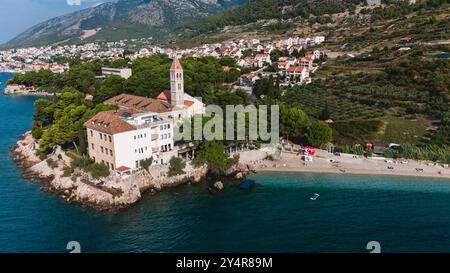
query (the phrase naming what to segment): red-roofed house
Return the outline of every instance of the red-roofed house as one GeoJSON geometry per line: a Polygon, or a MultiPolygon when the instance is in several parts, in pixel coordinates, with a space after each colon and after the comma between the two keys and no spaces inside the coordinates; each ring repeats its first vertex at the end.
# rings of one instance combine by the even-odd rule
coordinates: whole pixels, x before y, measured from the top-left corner
{"type": "Polygon", "coordinates": [[[292,66],[288,68],[286,72],[286,76],[291,78],[291,79],[295,81],[299,81],[302,83],[306,81],[309,77],[309,73],[307,68],[302,66],[292,66]]]}
{"type": "Polygon", "coordinates": [[[262,62],[264,65],[264,63],[269,64],[273,63],[271,61],[270,54],[258,54],[255,56],[255,60],[259,61],[257,62],[262,62]]]}
{"type": "Polygon", "coordinates": [[[242,86],[249,87],[253,87],[254,83],[260,78],[256,75],[251,73],[247,74],[244,74],[240,76],[239,81],[239,85],[242,86]]]}

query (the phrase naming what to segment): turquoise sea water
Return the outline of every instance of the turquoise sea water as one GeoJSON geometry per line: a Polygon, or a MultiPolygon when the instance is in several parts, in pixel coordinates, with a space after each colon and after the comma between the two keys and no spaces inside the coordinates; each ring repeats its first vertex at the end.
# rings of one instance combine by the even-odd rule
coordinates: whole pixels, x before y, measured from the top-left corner
{"type": "MultiPolygon", "coordinates": [[[[450,252],[450,180],[319,174],[258,174],[252,177],[258,185],[251,191],[245,193],[229,186],[222,194],[210,195],[205,186],[183,186],[163,192],[155,196],[147,196],[135,206],[114,215],[97,213],[91,210],[65,204],[62,199],[49,193],[41,192],[39,184],[21,179],[21,172],[10,159],[9,149],[21,134],[30,128],[34,98],[24,97],[8,97],[1,95],[0,100],[1,117],[0,125],[0,252],[66,252],[66,244],[70,241],[80,241],[83,252],[367,252],[366,245],[368,241],[379,241],[384,252],[450,252]],[[315,202],[309,199],[316,192],[321,196],[315,202]]],[[[0,82],[5,82],[9,76],[0,73],[0,82]]]]}

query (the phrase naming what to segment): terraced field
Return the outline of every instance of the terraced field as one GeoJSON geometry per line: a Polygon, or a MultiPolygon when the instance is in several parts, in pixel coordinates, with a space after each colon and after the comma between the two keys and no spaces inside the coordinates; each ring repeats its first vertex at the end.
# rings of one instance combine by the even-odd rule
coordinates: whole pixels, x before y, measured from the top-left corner
{"type": "Polygon", "coordinates": [[[382,109],[378,109],[370,106],[354,102],[348,99],[335,96],[330,90],[312,90],[300,87],[289,90],[284,98],[287,105],[294,107],[298,107],[302,109],[307,113],[317,118],[321,115],[325,108],[328,108],[330,114],[330,118],[334,121],[365,120],[370,119],[375,119],[383,117],[384,113],[382,109]]]}

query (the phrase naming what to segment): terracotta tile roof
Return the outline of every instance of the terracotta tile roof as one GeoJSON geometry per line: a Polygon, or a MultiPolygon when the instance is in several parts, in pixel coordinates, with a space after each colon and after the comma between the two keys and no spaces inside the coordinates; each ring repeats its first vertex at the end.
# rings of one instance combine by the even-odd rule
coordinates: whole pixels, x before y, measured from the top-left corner
{"type": "MultiPolygon", "coordinates": [[[[157,99],[165,102],[169,102],[171,99],[171,95],[170,91],[166,90],[165,90],[158,95],[157,99]]],[[[184,103],[185,106],[189,108],[190,107],[195,103],[193,101],[185,100],[184,103]]]]}
{"type": "Polygon", "coordinates": [[[153,99],[127,94],[123,94],[116,96],[105,101],[106,104],[115,104],[121,107],[134,108],[140,111],[152,112],[157,113],[162,113],[169,112],[174,108],[171,104],[166,101],[157,99],[153,99]]]}
{"type": "Polygon", "coordinates": [[[86,127],[98,131],[109,134],[115,134],[128,131],[135,130],[136,128],[122,119],[115,111],[105,111],[99,113],[92,118],[83,124],[86,127]]]}
{"type": "Polygon", "coordinates": [[[125,166],[121,166],[115,169],[115,170],[120,172],[124,172],[132,170],[131,169],[125,166]]]}
{"type": "Polygon", "coordinates": [[[290,72],[301,72],[306,68],[302,66],[297,66],[295,67],[289,67],[288,70],[290,72]]]}
{"type": "Polygon", "coordinates": [[[189,108],[190,107],[194,104],[194,102],[186,100],[185,99],[184,104],[185,106],[189,108]]]}
{"type": "Polygon", "coordinates": [[[178,59],[178,57],[174,57],[173,62],[171,66],[171,70],[179,70],[183,69],[181,64],[178,59]]]}
{"type": "Polygon", "coordinates": [[[256,75],[249,73],[248,74],[244,74],[239,77],[244,78],[246,78],[251,80],[252,79],[255,77],[256,77],[256,75]]]}
{"type": "Polygon", "coordinates": [[[162,91],[158,96],[157,99],[165,101],[169,101],[171,98],[171,94],[169,90],[164,90],[166,91],[162,91]]]}

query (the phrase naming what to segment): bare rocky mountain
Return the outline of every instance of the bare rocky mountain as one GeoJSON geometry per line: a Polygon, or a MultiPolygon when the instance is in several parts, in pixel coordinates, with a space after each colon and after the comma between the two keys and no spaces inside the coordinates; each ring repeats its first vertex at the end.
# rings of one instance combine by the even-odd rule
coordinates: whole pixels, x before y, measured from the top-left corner
{"type": "Polygon", "coordinates": [[[8,42],[5,46],[12,47],[53,44],[67,42],[75,42],[83,40],[115,40],[125,38],[132,38],[164,35],[168,31],[188,21],[238,6],[247,0],[118,0],[118,1],[106,3],[87,9],[54,18],[32,27],[8,42]]]}

